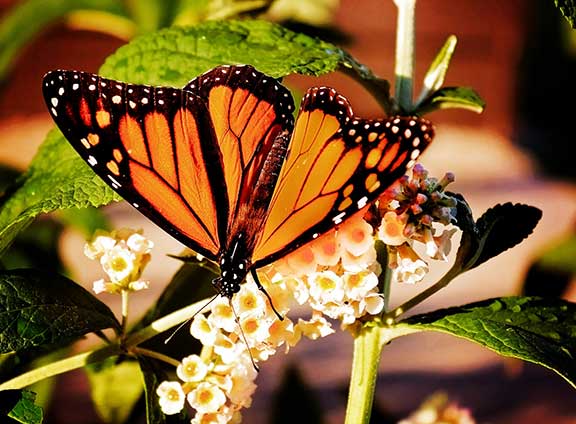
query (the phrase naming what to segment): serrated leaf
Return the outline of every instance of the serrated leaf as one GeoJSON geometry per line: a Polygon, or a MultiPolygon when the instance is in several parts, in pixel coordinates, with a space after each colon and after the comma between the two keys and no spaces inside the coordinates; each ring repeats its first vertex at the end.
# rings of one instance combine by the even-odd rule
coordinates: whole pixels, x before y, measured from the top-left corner
{"type": "Polygon", "coordinates": [[[494,257],[518,244],[530,235],[538,223],[542,216],[542,211],[537,208],[528,205],[520,204],[507,203],[499,204],[488,210],[477,220],[476,225],[477,228],[482,250],[472,267],[475,267],[493,257],[494,257]]]}
{"type": "Polygon", "coordinates": [[[278,78],[295,73],[316,76],[337,70],[340,65],[357,71],[361,78],[374,78],[373,74],[364,66],[358,63],[342,50],[332,44],[301,34],[293,32],[281,26],[269,22],[257,20],[243,20],[241,21],[211,21],[188,27],[173,27],[139,37],[119,49],[106,60],[100,71],[103,76],[133,83],[182,87],[194,77],[216,66],[224,64],[251,64],[265,74],[278,78]]]}
{"type": "Polygon", "coordinates": [[[32,270],[0,271],[0,353],[23,350],[38,346],[66,343],[90,332],[107,328],[119,329],[120,325],[109,308],[80,286],[60,275],[32,270]]]}
{"type": "Polygon", "coordinates": [[[98,10],[120,15],[125,15],[122,2],[114,0],[26,0],[17,4],[4,16],[0,22],[0,65],[0,80],[5,78],[11,64],[19,51],[45,27],[49,24],[63,17],[74,10],[98,10]]]}
{"type": "Polygon", "coordinates": [[[557,372],[576,388],[576,308],[576,304],[558,299],[529,297],[508,297],[482,301],[462,306],[439,310],[430,313],[413,316],[399,323],[395,328],[400,331],[422,330],[443,332],[472,341],[488,348],[501,355],[520,359],[541,365],[557,372]]]}
{"type": "Polygon", "coordinates": [[[8,248],[20,230],[26,227],[37,215],[60,209],[75,207],[100,206],[121,199],[107,185],[102,182],[64,139],[58,130],[52,130],[36,155],[27,171],[21,178],[21,184],[14,194],[7,199],[0,210],[0,255],[8,248]]]}
{"type": "Polygon", "coordinates": [[[163,369],[156,360],[146,357],[138,357],[144,381],[144,385],[146,405],[146,411],[147,423],[162,424],[180,424],[189,423],[190,419],[185,409],[178,414],[170,415],[165,415],[160,409],[158,397],[155,390],[162,381],[169,380],[163,369]]]}
{"type": "Polygon", "coordinates": [[[556,5],[573,28],[576,29],[576,2],[573,0],[554,0],[556,5]]]}
{"type": "Polygon", "coordinates": [[[478,113],[482,113],[485,107],[485,102],[475,90],[469,87],[444,87],[434,92],[420,103],[416,111],[419,114],[423,114],[431,112],[435,110],[456,108],[469,110],[478,113]]]}
{"type": "Polygon", "coordinates": [[[97,412],[104,422],[108,424],[121,424],[126,423],[135,405],[138,401],[143,393],[142,376],[138,362],[133,360],[126,360],[119,362],[118,357],[111,357],[100,363],[89,365],[86,369],[91,388],[91,397],[97,412]]]}
{"type": "Polygon", "coordinates": [[[6,390],[0,392],[0,422],[5,423],[38,424],[42,423],[43,417],[43,412],[41,408],[34,403],[36,396],[33,392],[25,390],[6,390]]]}
{"type": "Polygon", "coordinates": [[[458,225],[463,231],[462,237],[453,268],[462,272],[476,267],[489,259],[518,244],[531,234],[541,217],[542,213],[539,209],[528,205],[507,203],[497,205],[490,209],[474,224],[468,205],[459,200],[457,206],[457,215],[458,225]]]}

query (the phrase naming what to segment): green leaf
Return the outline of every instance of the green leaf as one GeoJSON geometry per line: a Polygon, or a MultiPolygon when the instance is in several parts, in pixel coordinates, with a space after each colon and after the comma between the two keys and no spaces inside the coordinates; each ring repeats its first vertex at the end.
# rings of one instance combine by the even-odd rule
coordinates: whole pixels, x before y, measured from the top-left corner
{"type": "Polygon", "coordinates": [[[158,386],[161,382],[169,379],[162,367],[157,361],[147,357],[138,357],[144,381],[144,385],[146,405],[146,411],[147,423],[162,424],[180,424],[189,423],[190,419],[185,409],[178,414],[170,415],[166,415],[161,411],[156,390],[158,386]]]}
{"type": "Polygon", "coordinates": [[[443,332],[472,341],[488,348],[503,356],[513,357],[544,366],[558,373],[576,388],[576,308],[576,304],[558,299],[530,297],[510,297],[506,298],[492,299],[457,307],[444,309],[425,314],[413,316],[399,323],[394,329],[401,331],[420,330],[443,332]]]}
{"type": "Polygon", "coordinates": [[[319,75],[334,71],[340,66],[351,69],[362,78],[375,78],[366,67],[358,63],[342,50],[332,44],[301,34],[296,33],[270,22],[255,20],[243,20],[241,21],[211,21],[189,27],[173,27],[139,37],[119,49],[106,60],[100,71],[102,75],[127,82],[182,87],[194,77],[216,66],[224,64],[250,64],[266,74],[278,78],[295,73],[310,75],[319,75]]]}
{"type": "Polygon", "coordinates": [[[8,390],[0,392],[0,421],[4,423],[41,424],[43,419],[43,412],[41,408],[34,403],[36,397],[35,393],[25,390],[8,390]]]}
{"type": "Polygon", "coordinates": [[[415,113],[422,114],[431,112],[435,110],[455,108],[469,110],[478,113],[482,113],[485,107],[485,102],[475,90],[469,87],[444,87],[434,92],[420,103],[415,113]]]}
{"type": "Polygon", "coordinates": [[[125,15],[122,3],[116,0],[26,0],[17,4],[5,15],[0,23],[0,68],[0,80],[4,79],[11,65],[18,53],[29,42],[44,28],[49,24],[64,17],[69,13],[76,10],[99,10],[118,15],[125,15]]]}
{"type": "Polygon", "coordinates": [[[541,210],[531,206],[520,204],[505,203],[497,205],[487,211],[478,219],[473,228],[468,224],[465,228],[454,266],[459,266],[462,271],[472,269],[519,243],[530,235],[542,216],[541,210]]]}
{"type": "Polygon", "coordinates": [[[20,231],[28,225],[36,215],[60,209],[76,207],[99,206],[121,199],[107,185],[102,182],[64,139],[58,130],[52,130],[36,155],[29,168],[20,180],[19,187],[11,197],[7,198],[0,211],[0,255],[8,247],[20,231]],[[53,165],[58,162],[58,166],[53,165]]]}
{"type": "Polygon", "coordinates": [[[37,346],[59,344],[69,342],[87,333],[111,327],[119,331],[120,325],[108,307],[83,288],[72,281],[59,275],[33,270],[15,270],[0,273],[0,353],[22,350],[37,346]]]}
{"type": "Polygon", "coordinates": [[[111,357],[100,363],[89,365],[86,369],[91,388],[92,399],[97,412],[104,422],[110,424],[122,424],[126,422],[130,416],[131,412],[143,393],[142,377],[139,364],[134,360],[129,360],[119,361],[119,357],[111,357]]]}
{"type": "Polygon", "coordinates": [[[440,89],[443,84],[449,65],[457,43],[457,37],[453,35],[450,35],[443,46],[437,54],[430,66],[425,76],[424,81],[423,88],[418,100],[416,103],[416,109],[418,109],[418,105],[432,93],[433,93],[440,89]]]}
{"type": "Polygon", "coordinates": [[[556,5],[573,28],[576,29],[576,2],[573,0],[554,0],[556,5]]]}

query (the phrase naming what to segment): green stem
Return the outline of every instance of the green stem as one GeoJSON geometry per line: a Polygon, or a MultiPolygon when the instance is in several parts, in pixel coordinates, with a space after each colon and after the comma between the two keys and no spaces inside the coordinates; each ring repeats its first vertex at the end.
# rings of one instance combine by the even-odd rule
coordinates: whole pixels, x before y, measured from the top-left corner
{"type": "Polygon", "coordinates": [[[362,328],[359,335],[354,339],[354,347],[352,369],[350,381],[348,400],[346,411],[345,424],[369,424],[378,372],[379,359],[382,347],[384,343],[383,337],[383,333],[378,326],[369,325],[362,328]]]}
{"type": "Polygon", "coordinates": [[[397,22],[397,29],[395,65],[395,97],[400,107],[405,111],[411,111],[413,104],[413,87],[414,65],[415,16],[415,8],[416,0],[393,0],[398,9],[397,22]]]}
{"type": "Polygon", "coordinates": [[[177,325],[184,323],[192,318],[196,314],[201,311],[201,308],[205,306],[207,301],[206,300],[202,300],[163,317],[153,322],[148,326],[137,332],[132,334],[126,339],[125,344],[128,347],[136,346],[141,343],[177,325]]]}
{"type": "Polygon", "coordinates": [[[413,308],[446,286],[458,275],[462,272],[458,266],[450,270],[436,283],[391,311],[386,313],[382,317],[382,319],[385,324],[390,325],[400,316],[409,310],[413,308]]]}
{"type": "Polygon", "coordinates": [[[122,306],[122,320],[121,324],[122,328],[122,337],[124,340],[124,338],[126,334],[127,325],[129,310],[129,291],[127,290],[122,290],[121,292],[122,306]]]}
{"type": "Polygon", "coordinates": [[[180,366],[180,362],[175,359],[171,357],[155,351],[139,347],[135,347],[131,349],[132,353],[143,355],[148,357],[157,359],[176,367],[180,366]]]}
{"type": "Polygon", "coordinates": [[[111,356],[117,355],[122,352],[118,345],[108,345],[102,348],[86,352],[67,358],[60,360],[22,374],[5,382],[0,385],[0,390],[21,389],[49,377],[51,377],[76,369],[81,368],[88,364],[99,362],[111,356]]]}

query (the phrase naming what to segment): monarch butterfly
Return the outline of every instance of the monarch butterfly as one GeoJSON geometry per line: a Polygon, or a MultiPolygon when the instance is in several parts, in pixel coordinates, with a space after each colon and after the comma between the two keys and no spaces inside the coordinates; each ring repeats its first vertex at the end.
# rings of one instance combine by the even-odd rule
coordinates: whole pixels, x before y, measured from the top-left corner
{"type": "Polygon", "coordinates": [[[219,264],[222,274],[212,282],[219,294],[231,298],[250,272],[262,290],[255,270],[284,256],[355,215],[360,213],[411,166],[434,137],[431,123],[419,117],[394,117],[382,120],[366,120],[355,117],[347,99],[331,88],[314,87],[307,90],[294,124],[294,104],[290,92],[275,79],[246,65],[217,67],[192,80],[182,89],[129,84],[78,71],[52,71],[44,76],[43,94],[54,121],[71,144],[98,175],[120,195],[146,216],[185,245],[219,264]]]}

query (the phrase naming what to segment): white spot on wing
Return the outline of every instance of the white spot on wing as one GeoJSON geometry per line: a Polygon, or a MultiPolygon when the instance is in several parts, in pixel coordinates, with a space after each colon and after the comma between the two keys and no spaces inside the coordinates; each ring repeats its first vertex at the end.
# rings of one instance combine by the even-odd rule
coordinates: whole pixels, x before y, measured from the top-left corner
{"type": "Polygon", "coordinates": [[[358,200],[357,205],[358,209],[361,209],[366,206],[368,200],[369,199],[365,196],[358,200]]]}
{"type": "Polygon", "coordinates": [[[88,164],[92,166],[94,166],[98,163],[95,157],[90,155],[87,160],[88,164]]]}
{"type": "Polygon", "coordinates": [[[56,107],[58,104],[58,99],[54,97],[52,99],[51,97],[51,102],[54,107],[56,107]]]}
{"type": "Polygon", "coordinates": [[[112,102],[115,104],[120,104],[122,99],[121,96],[117,95],[116,95],[112,97],[112,102]]]}

